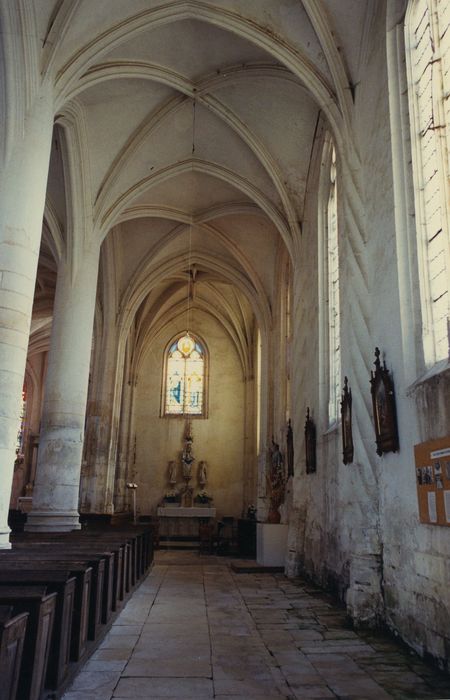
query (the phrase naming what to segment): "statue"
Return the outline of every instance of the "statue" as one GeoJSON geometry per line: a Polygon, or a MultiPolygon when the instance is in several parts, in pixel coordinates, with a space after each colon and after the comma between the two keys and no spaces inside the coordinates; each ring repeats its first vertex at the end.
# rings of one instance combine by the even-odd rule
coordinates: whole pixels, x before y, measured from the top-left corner
{"type": "Polygon", "coordinates": [[[195,460],[192,450],[193,439],[192,435],[190,422],[188,421],[186,425],[186,430],[184,440],[184,447],[181,460],[182,462],[182,469],[183,479],[185,482],[181,495],[181,502],[183,507],[191,507],[193,500],[193,488],[189,484],[192,477],[192,467],[195,460]]]}
{"type": "Polygon", "coordinates": [[[169,484],[173,486],[176,485],[177,481],[177,465],[175,461],[171,460],[168,464],[168,470],[169,484]]]}
{"type": "Polygon", "coordinates": [[[192,439],[186,439],[186,444],[182,454],[183,478],[187,481],[191,480],[191,475],[192,465],[195,459],[192,453],[192,439]]]}
{"type": "Polygon", "coordinates": [[[278,444],[274,442],[272,437],[271,462],[270,478],[273,486],[276,486],[280,483],[284,483],[284,459],[278,444]]]}
{"type": "Polygon", "coordinates": [[[203,488],[206,484],[207,480],[207,465],[206,461],[201,460],[199,464],[198,478],[200,486],[203,488]]]}
{"type": "Polygon", "coordinates": [[[192,452],[192,447],[193,439],[191,431],[191,427],[190,423],[187,423],[185,436],[184,440],[185,444],[182,454],[182,462],[183,478],[186,482],[188,484],[192,476],[192,466],[195,458],[192,452]]]}
{"type": "Polygon", "coordinates": [[[293,432],[290,418],[287,427],[286,443],[287,461],[287,477],[294,477],[294,457],[293,436],[293,432]]]}
{"type": "Polygon", "coordinates": [[[272,437],[272,447],[270,450],[270,458],[271,462],[269,472],[266,477],[268,493],[270,498],[270,507],[268,515],[268,522],[273,523],[279,523],[281,519],[279,508],[284,501],[285,491],[284,459],[278,445],[272,437]]]}

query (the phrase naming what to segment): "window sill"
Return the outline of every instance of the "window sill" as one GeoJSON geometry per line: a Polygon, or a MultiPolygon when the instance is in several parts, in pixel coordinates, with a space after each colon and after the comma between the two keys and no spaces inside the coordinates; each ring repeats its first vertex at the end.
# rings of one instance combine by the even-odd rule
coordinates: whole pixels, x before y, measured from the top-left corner
{"type": "Polygon", "coordinates": [[[205,419],[209,417],[205,414],[172,414],[167,413],[159,415],[161,418],[178,419],[186,420],[187,419],[191,420],[205,419]]]}
{"type": "Polygon", "coordinates": [[[450,376],[450,359],[445,359],[438,362],[430,368],[419,378],[409,386],[407,388],[405,393],[409,396],[418,388],[430,382],[434,379],[444,378],[448,373],[450,376]]]}
{"type": "Polygon", "coordinates": [[[329,426],[326,431],[324,431],[323,435],[324,437],[338,432],[340,425],[340,421],[337,420],[332,423],[329,426]]]}

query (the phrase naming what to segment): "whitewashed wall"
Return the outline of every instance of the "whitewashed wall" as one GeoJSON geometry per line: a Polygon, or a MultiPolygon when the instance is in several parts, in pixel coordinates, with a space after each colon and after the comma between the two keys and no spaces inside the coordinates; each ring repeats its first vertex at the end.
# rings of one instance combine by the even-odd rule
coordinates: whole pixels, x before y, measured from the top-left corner
{"type": "MultiPolygon", "coordinates": [[[[412,385],[402,344],[401,314],[408,311],[402,306],[397,257],[398,239],[395,220],[384,15],[381,11],[372,26],[360,80],[356,90],[354,142],[360,158],[359,170],[353,174],[363,204],[360,212],[348,198],[349,183],[341,180],[340,235],[342,325],[342,372],[348,376],[353,393],[355,456],[353,465],[342,464],[340,427],[327,431],[319,401],[319,341],[317,269],[318,255],[316,214],[318,173],[314,169],[301,245],[303,256],[295,270],[294,289],[293,406],[299,409],[294,421],[296,470],[287,562],[289,573],[301,571],[335,590],[347,602],[350,612],[362,622],[383,619],[419,652],[432,654],[444,667],[448,662],[450,638],[450,538],[448,529],[419,523],[413,449],[415,443],[450,434],[450,375],[448,368],[433,378],[421,380],[426,368],[418,369],[416,383],[412,385]],[[382,350],[395,383],[401,451],[378,457],[375,453],[375,435],[365,411],[370,402],[370,369],[376,344],[382,350]],[[318,428],[317,475],[305,475],[303,428],[306,405],[310,406],[318,428]]],[[[414,249],[409,264],[411,277],[418,282],[414,249]]],[[[418,322],[415,318],[403,319],[404,326],[418,322]]],[[[421,356],[420,344],[410,352],[421,356]]]]}

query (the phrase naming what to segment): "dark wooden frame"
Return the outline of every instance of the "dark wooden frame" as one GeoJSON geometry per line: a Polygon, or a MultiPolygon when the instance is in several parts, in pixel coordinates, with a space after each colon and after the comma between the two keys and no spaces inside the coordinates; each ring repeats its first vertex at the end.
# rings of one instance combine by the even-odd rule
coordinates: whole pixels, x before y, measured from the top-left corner
{"type": "Polygon", "coordinates": [[[294,476],[294,457],[293,434],[290,418],[287,425],[286,442],[286,450],[287,472],[287,478],[294,476]]]}
{"type": "Polygon", "coordinates": [[[376,438],[377,450],[377,454],[381,456],[384,453],[398,451],[399,445],[394,386],[385,362],[381,366],[380,357],[380,351],[377,346],[375,349],[375,371],[371,371],[371,377],[370,381],[373,407],[373,414],[376,438]]]}
{"type": "Polygon", "coordinates": [[[352,393],[348,386],[348,379],[345,375],[344,382],[344,386],[341,401],[341,412],[342,434],[343,462],[345,464],[353,463],[354,453],[354,449],[352,433],[352,393]]]}
{"type": "Polygon", "coordinates": [[[310,415],[309,407],[307,407],[305,426],[304,430],[305,432],[305,447],[306,469],[306,474],[315,473],[317,468],[316,459],[316,427],[310,415]]]}

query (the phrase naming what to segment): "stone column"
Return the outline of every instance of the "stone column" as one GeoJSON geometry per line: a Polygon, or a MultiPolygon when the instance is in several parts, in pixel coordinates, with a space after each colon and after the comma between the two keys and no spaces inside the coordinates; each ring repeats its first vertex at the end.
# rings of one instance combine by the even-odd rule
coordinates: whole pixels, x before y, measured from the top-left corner
{"type": "Polygon", "coordinates": [[[127,475],[129,470],[130,442],[131,412],[134,390],[127,361],[124,373],[124,381],[122,393],[122,400],[119,431],[117,462],[114,499],[115,509],[116,512],[126,512],[126,489],[127,475]]]}
{"type": "MultiPolygon", "coordinates": [[[[0,549],[10,547],[7,521],[15,456],[15,445],[19,422],[20,407],[25,368],[43,217],[53,124],[53,106],[51,94],[43,89],[35,100],[27,116],[23,136],[13,144],[7,159],[0,163],[0,392],[1,396],[0,413],[0,452],[1,474],[0,507],[0,549]]],[[[2,128],[8,128],[4,120],[2,128]]]]}
{"type": "Polygon", "coordinates": [[[256,417],[255,413],[256,395],[255,381],[253,375],[245,378],[245,400],[244,435],[244,449],[243,460],[244,468],[243,481],[244,485],[243,492],[243,510],[245,513],[250,503],[256,506],[257,496],[257,466],[256,443],[256,417]]]}
{"type": "Polygon", "coordinates": [[[78,508],[80,477],[93,326],[98,271],[99,247],[96,243],[85,247],[76,270],[64,261],[59,265],[55,299],[52,332],[44,400],[38,461],[32,508],[26,527],[27,531],[67,531],[80,528],[78,508]]]}
{"type": "Polygon", "coordinates": [[[104,334],[95,353],[93,372],[95,376],[95,382],[93,395],[88,404],[87,413],[87,426],[86,435],[90,438],[85,450],[86,468],[86,476],[84,486],[85,493],[83,506],[88,512],[102,514],[110,514],[114,513],[113,502],[117,436],[119,413],[115,403],[120,400],[120,391],[118,397],[116,390],[116,373],[117,353],[116,330],[113,318],[106,318],[104,334]]]}

